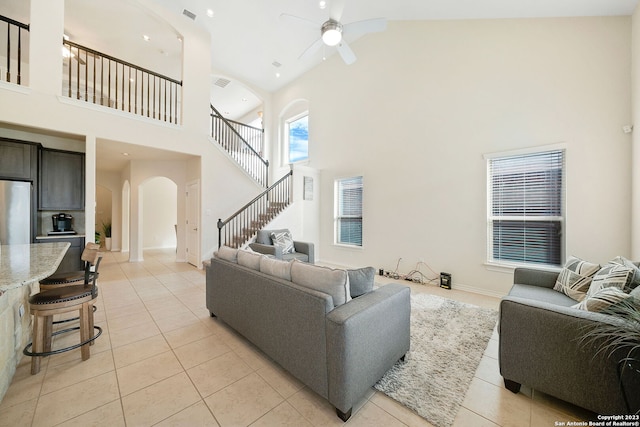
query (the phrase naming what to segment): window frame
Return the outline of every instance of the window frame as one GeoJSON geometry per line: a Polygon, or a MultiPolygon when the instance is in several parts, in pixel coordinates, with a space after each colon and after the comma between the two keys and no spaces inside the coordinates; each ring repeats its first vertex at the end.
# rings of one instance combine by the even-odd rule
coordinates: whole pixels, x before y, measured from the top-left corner
{"type": "Polygon", "coordinates": [[[363,248],[364,232],[364,178],[362,174],[353,176],[335,179],[334,184],[334,245],[347,248],[358,249],[363,248]],[[360,195],[359,196],[359,215],[347,215],[340,213],[341,202],[341,184],[348,182],[348,181],[359,180],[360,195]],[[360,226],[359,244],[345,241],[341,241],[341,221],[345,219],[359,220],[360,226]]]}
{"type": "Polygon", "coordinates": [[[310,111],[306,110],[302,112],[291,116],[284,120],[284,152],[285,164],[293,164],[304,163],[309,161],[309,125],[308,121],[309,117],[309,112],[310,111]],[[292,161],[290,147],[291,149],[290,138],[290,125],[295,122],[305,117],[307,117],[307,145],[306,158],[296,160],[292,161]]]}
{"type": "Polygon", "coordinates": [[[546,269],[556,269],[564,264],[565,258],[566,230],[566,199],[567,153],[566,145],[562,143],[531,148],[487,154],[483,156],[486,162],[486,199],[487,243],[486,266],[513,268],[520,266],[532,267],[546,269]],[[559,190],[560,194],[556,194],[560,201],[560,215],[544,215],[530,216],[526,214],[520,216],[514,215],[494,215],[493,210],[492,164],[494,160],[531,156],[539,155],[554,152],[560,152],[562,157],[560,165],[561,173],[559,190]],[[493,232],[494,222],[501,219],[507,221],[555,222],[559,224],[559,240],[557,249],[559,253],[558,264],[554,264],[532,261],[494,258],[494,237],[493,232]]]}

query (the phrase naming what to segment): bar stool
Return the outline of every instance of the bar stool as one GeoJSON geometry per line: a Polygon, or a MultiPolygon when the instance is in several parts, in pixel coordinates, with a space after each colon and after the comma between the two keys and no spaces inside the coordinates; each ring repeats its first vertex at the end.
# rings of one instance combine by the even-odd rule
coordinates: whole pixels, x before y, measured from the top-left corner
{"type": "MultiPolygon", "coordinates": [[[[30,310],[34,317],[33,334],[32,341],[22,350],[24,354],[32,357],[31,366],[31,374],[37,374],[40,370],[40,362],[43,357],[68,351],[81,347],[82,361],[90,358],[90,345],[102,334],[102,329],[94,324],[93,305],[98,295],[98,290],[96,283],[98,276],[97,268],[102,256],[98,249],[85,249],[86,255],[83,251],[83,258],[86,262],[83,284],[60,286],[51,289],[42,291],[30,297],[29,302],[30,310]],[[53,332],[53,315],[62,314],[78,310],[79,326],[53,332]],[[51,346],[52,337],[64,333],[80,329],[80,343],[52,351],[51,346]],[[90,271],[93,265],[95,271],[90,271]],[[94,334],[95,329],[98,333],[94,334]]],[[[60,323],[65,321],[55,322],[60,323]]]]}
{"type": "MultiPolygon", "coordinates": [[[[81,258],[84,263],[84,269],[77,271],[55,273],[40,281],[40,290],[47,290],[62,286],[65,286],[71,284],[79,284],[84,281],[88,262],[85,255],[89,256],[87,250],[99,249],[100,245],[89,241],[86,245],[81,256],[81,258]]],[[[89,274],[94,274],[91,270],[89,274]]]]}

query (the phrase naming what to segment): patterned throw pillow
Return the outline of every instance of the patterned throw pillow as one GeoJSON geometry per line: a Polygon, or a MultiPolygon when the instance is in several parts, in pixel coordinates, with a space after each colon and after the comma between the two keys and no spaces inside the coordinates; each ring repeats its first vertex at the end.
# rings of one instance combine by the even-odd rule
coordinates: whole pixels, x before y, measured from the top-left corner
{"type": "Polygon", "coordinates": [[[633,273],[632,274],[628,282],[624,291],[628,293],[634,289],[640,286],[640,270],[636,264],[629,260],[621,256],[618,256],[610,262],[622,265],[631,269],[633,273]]]}
{"type": "Polygon", "coordinates": [[[626,291],[634,273],[632,269],[624,265],[611,262],[600,269],[593,277],[592,282],[587,293],[587,299],[605,288],[613,287],[621,290],[626,291]]]}
{"type": "Polygon", "coordinates": [[[294,244],[290,232],[286,231],[285,232],[271,233],[271,237],[273,245],[282,248],[282,253],[285,254],[294,253],[294,244]]]}
{"type": "Polygon", "coordinates": [[[577,301],[581,301],[585,298],[591,284],[593,275],[600,270],[600,265],[584,261],[576,257],[570,256],[564,267],[560,273],[553,289],[563,293],[577,301]]]}
{"type": "Polygon", "coordinates": [[[574,308],[588,311],[597,312],[602,311],[626,299],[632,297],[617,287],[606,287],[601,289],[594,294],[586,298],[581,302],[572,306],[574,308]]]}

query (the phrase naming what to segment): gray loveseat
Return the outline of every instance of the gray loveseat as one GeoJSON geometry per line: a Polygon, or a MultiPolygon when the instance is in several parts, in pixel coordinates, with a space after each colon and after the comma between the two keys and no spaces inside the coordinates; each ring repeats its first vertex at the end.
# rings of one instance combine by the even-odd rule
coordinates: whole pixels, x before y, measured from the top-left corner
{"type": "MultiPolygon", "coordinates": [[[[319,272],[326,277],[344,277],[345,270],[332,270],[296,261],[289,263],[273,261],[291,265],[291,281],[230,261],[214,257],[206,267],[206,305],[212,316],[217,317],[245,337],[286,370],[334,406],[339,417],[344,421],[349,418],[353,407],[365,394],[398,360],[402,359],[409,349],[410,288],[395,284],[388,284],[336,306],[336,299],[331,295],[294,282],[304,282],[309,279],[308,268],[328,270],[319,272]]],[[[311,285],[322,285],[325,280],[321,279],[311,285]]]]}
{"type": "MultiPolygon", "coordinates": [[[[499,356],[500,372],[504,379],[506,388],[517,394],[521,384],[600,414],[623,414],[628,413],[618,376],[618,363],[624,356],[618,352],[609,358],[604,352],[598,352],[598,344],[590,345],[581,340],[582,331],[598,322],[614,323],[621,320],[614,316],[602,313],[579,310],[571,307],[577,302],[561,292],[553,290],[559,273],[529,268],[517,268],[514,273],[514,284],[508,295],[502,299],[500,306],[499,331],[499,356]]],[[[638,384],[634,393],[640,393],[640,384],[638,384]]]]}
{"type": "Polygon", "coordinates": [[[315,251],[314,244],[310,242],[293,241],[294,248],[293,252],[284,254],[282,248],[274,245],[271,237],[271,233],[289,232],[289,229],[275,229],[271,230],[263,229],[257,232],[255,242],[250,244],[249,246],[252,250],[263,254],[270,255],[278,259],[289,261],[295,259],[312,264],[315,262],[315,251]]]}

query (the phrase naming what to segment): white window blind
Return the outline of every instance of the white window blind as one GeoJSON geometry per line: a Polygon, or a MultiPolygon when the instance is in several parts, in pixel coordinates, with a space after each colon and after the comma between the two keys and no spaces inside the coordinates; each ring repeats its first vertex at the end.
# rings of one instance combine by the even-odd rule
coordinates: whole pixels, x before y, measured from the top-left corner
{"type": "Polygon", "coordinates": [[[341,244],[357,246],[362,246],[362,218],[363,182],[361,176],[336,181],[336,243],[341,244]]]}
{"type": "Polygon", "coordinates": [[[552,150],[529,154],[492,158],[488,159],[489,192],[488,235],[488,261],[501,262],[532,263],[554,265],[562,265],[564,213],[564,150],[552,150]]]}

